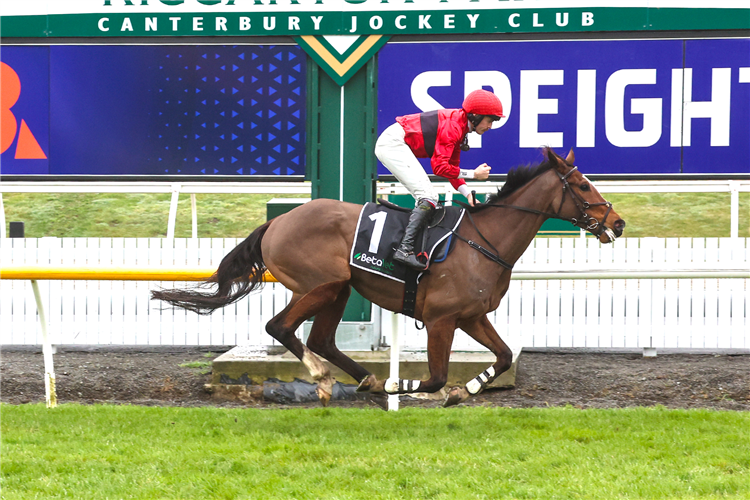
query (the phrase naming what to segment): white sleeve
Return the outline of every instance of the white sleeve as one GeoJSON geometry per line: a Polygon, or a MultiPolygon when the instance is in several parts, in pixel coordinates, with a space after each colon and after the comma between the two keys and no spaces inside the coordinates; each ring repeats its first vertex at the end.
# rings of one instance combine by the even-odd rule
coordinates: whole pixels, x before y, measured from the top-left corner
{"type": "Polygon", "coordinates": [[[458,187],[458,189],[459,193],[468,199],[469,199],[471,195],[471,191],[466,183],[458,187]]]}

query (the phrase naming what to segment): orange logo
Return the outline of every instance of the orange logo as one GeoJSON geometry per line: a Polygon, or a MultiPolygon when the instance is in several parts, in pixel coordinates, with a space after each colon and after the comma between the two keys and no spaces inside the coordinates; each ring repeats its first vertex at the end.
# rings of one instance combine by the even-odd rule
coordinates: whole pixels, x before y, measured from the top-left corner
{"type": "MultiPolygon", "coordinates": [[[[16,72],[4,62],[0,62],[0,153],[4,153],[13,143],[19,128],[17,119],[11,110],[18,100],[21,93],[21,81],[16,72]]],[[[18,137],[15,154],[15,159],[48,159],[25,121],[21,118],[20,130],[18,137]]]]}

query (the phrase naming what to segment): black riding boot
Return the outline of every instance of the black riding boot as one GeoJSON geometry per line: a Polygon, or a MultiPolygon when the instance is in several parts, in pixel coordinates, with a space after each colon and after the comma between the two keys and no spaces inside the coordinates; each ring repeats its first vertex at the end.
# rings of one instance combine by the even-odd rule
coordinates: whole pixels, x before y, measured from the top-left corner
{"type": "Polygon", "coordinates": [[[435,208],[430,202],[425,199],[420,199],[410,216],[409,221],[400,245],[394,255],[393,259],[419,271],[426,269],[427,265],[419,261],[414,254],[414,248],[415,238],[428,222],[435,208]]]}

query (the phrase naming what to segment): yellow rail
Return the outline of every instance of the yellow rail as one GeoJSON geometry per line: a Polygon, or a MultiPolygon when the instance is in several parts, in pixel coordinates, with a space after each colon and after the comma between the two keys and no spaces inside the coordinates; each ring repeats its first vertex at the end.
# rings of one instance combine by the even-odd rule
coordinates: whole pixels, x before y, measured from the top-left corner
{"type": "MultiPolygon", "coordinates": [[[[47,329],[47,322],[37,280],[100,280],[123,281],[205,281],[214,274],[216,267],[149,267],[145,266],[129,267],[95,266],[40,266],[8,266],[0,267],[0,279],[13,280],[30,280],[33,288],[42,331],[45,374],[45,388],[47,408],[54,408],[57,402],[55,377],[51,344],[47,329]]],[[[266,272],[263,278],[266,282],[277,281],[270,273],[266,272]]]]}
{"type": "MultiPolygon", "coordinates": [[[[101,280],[124,281],[205,281],[214,274],[216,267],[156,267],[140,266],[128,267],[94,266],[4,266],[0,268],[0,279],[15,280],[101,280]]],[[[270,273],[266,272],[263,280],[267,282],[273,282],[277,281],[270,273]]]]}

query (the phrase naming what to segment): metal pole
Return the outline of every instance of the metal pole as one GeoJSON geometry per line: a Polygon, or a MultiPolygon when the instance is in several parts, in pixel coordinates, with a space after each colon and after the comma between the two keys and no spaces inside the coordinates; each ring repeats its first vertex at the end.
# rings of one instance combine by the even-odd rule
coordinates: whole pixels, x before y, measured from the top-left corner
{"type": "Polygon", "coordinates": [[[344,85],[341,85],[340,90],[340,129],[339,174],[339,200],[344,202],[344,145],[345,135],[344,122],[345,96],[344,85]]]}
{"type": "Polygon", "coordinates": [[[43,352],[45,372],[44,381],[45,379],[45,386],[46,404],[48,408],[52,408],[56,407],[57,401],[54,369],[52,345],[51,345],[48,333],[46,316],[44,310],[44,306],[41,297],[37,280],[31,280],[31,282],[35,298],[43,337],[43,352]]]}
{"type": "Polygon", "coordinates": [[[196,194],[192,192],[190,196],[191,198],[191,202],[192,224],[192,238],[196,240],[198,236],[197,213],[197,209],[196,194]]]}
{"type": "Polygon", "coordinates": [[[172,194],[171,198],[169,215],[167,233],[167,239],[174,239],[175,232],[176,218],[177,209],[179,194],[181,188],[181,184],[172,184],[172,194]]]}
{"type": "MultiPolygon", "coordinates": [[[[399,379],[400,347],[400,338],[399,331],[401,322],[400,317],[397,313],[391,313],[392,323],[390,357],[390,378],[399,379]]],[[[399,408],[399,394],[388,395],[388,411],[397,411],[399,408]]]]}
{"type": "Polygon", "coordinates": [[[730,237],[735,238],[739,237],[739,183],[736,181],[730,181],[729,183],[731,204],[730,213],[730,237]]]}

